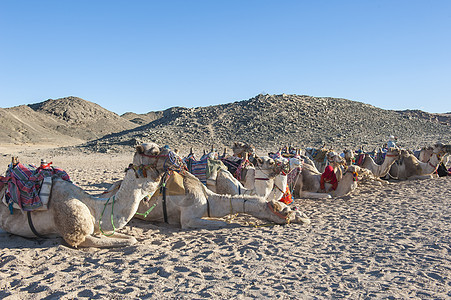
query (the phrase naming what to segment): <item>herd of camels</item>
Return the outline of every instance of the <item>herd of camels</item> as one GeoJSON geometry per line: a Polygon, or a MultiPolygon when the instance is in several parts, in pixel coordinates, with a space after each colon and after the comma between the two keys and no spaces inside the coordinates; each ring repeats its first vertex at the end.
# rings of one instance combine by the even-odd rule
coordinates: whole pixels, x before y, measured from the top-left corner
{"type": "MultiPolygon", "coordinates": [[[[0,204],[0,228],[10,233],[28,238],[60,236],[72,247],[96,247],[101,248],[127,246],[136,243],[136,238],[116,232],[127,224],[133,217],[154,222],[164,222],[178,225],[182,228],[223,228],[227,223],[218,219],[232,214],[243,213],[278,224],[295,223],[309,224],[310,220],[300,209],[279,201],[284,194],[291,192],[294,197],[327,198],[344,196],[354,190],[361,179],[380,185],[388,182],[382,179],[387,176],[398,179],[432,178],[440,163],[447,159],[451,150],[450,145],[439,144],[422,150],[419,159],[410,152],[399,148],[388,149],[381,164],[377,164],[371,156],[363,154],[359,165],[352,163],[355,159],[353,151],[344,151],[342,155],[329,155],[332,151],[323,149],[317,150],[315,155],[293,151],[272,153],[268,156],[256,157],[254,147],[245,143],[234,143],[232,156],[238,164],[233,173],[222,163],[228,157],[221,157],[214,151],[202,157],[208,169],[205,184],[187,169],[187,160],[182,158],[168,147],[160,147],[154,143],[145,143],[136,147],[132,162],[126,170],[123,180],[114,184],[99,197],[90,195],[77,186],[54,175],[52,179],[52,185],[48,209],[29,213],[0,204]],[[339,183],[336,189],[327,193],[321,190],[320,182],[325,163],[332,165],[339,183]]],[[[4,195],[8,185],[4,184],[0,195],[4,195]]]]}

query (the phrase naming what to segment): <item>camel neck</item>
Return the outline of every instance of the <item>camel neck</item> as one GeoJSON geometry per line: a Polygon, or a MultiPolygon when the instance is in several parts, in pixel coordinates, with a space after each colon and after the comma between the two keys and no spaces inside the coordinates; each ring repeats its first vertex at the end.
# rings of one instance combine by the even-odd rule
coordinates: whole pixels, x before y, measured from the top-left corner
{"type": "Polygon", "coordinates": [[[153,176],[151,176],[144,178],[137,178],[133,170],[128,170],[125,175],[120,187],[116,194],[112,196],[114,199],[114,206],[112,201],[104,202],[101,205],[101,209],[96,209],[96,226],[98,226],[101,217],[101,225],[103,231],[112,231],[114,228],[119,229],[127,224],[137,211],[140,202],[147,194],[152,194],[158,189],[159,181],[155,180],[153,176]]]}

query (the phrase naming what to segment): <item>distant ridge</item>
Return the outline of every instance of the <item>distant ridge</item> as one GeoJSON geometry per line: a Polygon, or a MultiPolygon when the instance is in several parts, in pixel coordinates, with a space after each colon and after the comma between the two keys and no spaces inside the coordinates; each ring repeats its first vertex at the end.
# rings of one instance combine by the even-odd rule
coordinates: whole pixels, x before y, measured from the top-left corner
{"type": "Polygon", "coordinates": [[[0,108],[0,124],[3,128],[0,132],[0,142],[13,144],[22,143],[53,143],[62,145],[67,144],[81,143],[90,140],[100,138],[108,134],[129,129],[136,127],[136,124],[122,118],[116,114],[107,110],[96,104],[76,97],[68,97],[55,100],[51,99],[38,103],[28,105],[23,105],[10,108],[0,108]]]}

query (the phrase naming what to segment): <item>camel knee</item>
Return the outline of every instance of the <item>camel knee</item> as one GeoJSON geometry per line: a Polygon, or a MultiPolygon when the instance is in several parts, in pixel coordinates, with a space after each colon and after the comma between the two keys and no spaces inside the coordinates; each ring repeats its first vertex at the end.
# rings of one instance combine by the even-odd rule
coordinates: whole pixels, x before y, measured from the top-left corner
{"type": "Polygon", "coordinates": [[[58,203],[55,208],[54,220],[59,233],[69,245],[76,247],[82,243],[83,243],[86,237],[94,233],[94,219],[86,205],[75,199],[71,199],[62,203],[58,203]]]}

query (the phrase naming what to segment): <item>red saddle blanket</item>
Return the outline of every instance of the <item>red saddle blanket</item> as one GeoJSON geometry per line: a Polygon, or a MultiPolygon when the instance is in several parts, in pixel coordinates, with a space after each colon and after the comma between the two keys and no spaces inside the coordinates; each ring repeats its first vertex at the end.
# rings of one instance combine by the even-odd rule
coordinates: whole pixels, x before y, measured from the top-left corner
{"type": "Polygon", "coordinates": [[[24,211],[32,211],[39,208],[43,205],[39,196],[43,180],[46,177],[52,177],[53,175],[57,175],[62,179],[71,182],[68,174],[63,169],[47,166],[45,168],[32,165],[26,166],[20,163],[13,167],[10,165],[7,170],[5,176],[0,176],[0,191],[6,184],[7,188],[5,195],[5,199],[8,205],[15,203],[24,211]]]}

